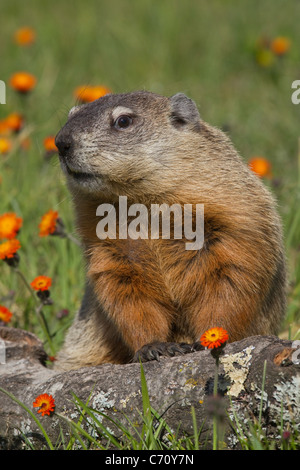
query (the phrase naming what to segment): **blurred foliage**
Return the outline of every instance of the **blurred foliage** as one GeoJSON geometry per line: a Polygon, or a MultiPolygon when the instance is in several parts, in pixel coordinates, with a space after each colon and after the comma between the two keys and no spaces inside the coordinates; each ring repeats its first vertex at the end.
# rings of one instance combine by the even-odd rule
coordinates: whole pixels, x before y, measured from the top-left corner
{"type": "MultiPolygon", "coordinates": [[[[65,185],[56,157],[45,159],[44,136],[55,135],[66,119],[68,111],[75,103],[73,90],[82,84],[107,86],[117,93],[140,89],[145,89],[169,96],[179,91],[184,92],[196,101],[203,119],[227,131],[246,162],[254,156],[263,156],[271,163],[273,178],[264,180],[279,200],[279,210],[283,219],[291,277],[290,298],[287,324],[299,322],[300,292],[299,244],[300,238],[300,207],[299,106],[293,105],[291,99],[293,81],[300,78],[300,32],[299,25],[300,3],[293,0],[213,0],[209,2],[193,0],[116,0],[112,2],[104,0],[80,0],[40,1],[1,0],[0,9],[0,78],[8,84],[11,75],[24,69],[37,77],[37,87],[28,96],[21,96],[7,85],[7,105],[0,105],[0,119],[12,112],[21,112],[25,118],[25,130],[32,141],[28,151],[16,148],[6,157],[0,156],[0,212],[15,211],[25,220],[20,239],[22,244],[21,267],[29,280],[40,274],[52,276],[55,305],[49,308],[55,328],[57,311],[67,307],[73,314],[79,306],[83,288],[84,276],[80,251],[67,240],[54,238],[40,239],[38,235],[38,223],[43,213],[52,208],[58,211],[69,231],[74,231],[71,199],[65,185]],[[15,31],[24,26],[32,27],[36,34],[36,41],[29,47],[16,45],[13,38],[15,31]],[[272,54],[268,45],[274,38],[287,37],[291,47],[282,57],[272,54]]],[[[36,323],[30,316],[31,301],[7,267],[1,264],[0,299],[13,289],[17,292],[11,303],[16,312],[14,326],[34,328],[36,323]]],[[[65,328],[71,319],[67,318],[63,324],[65,328]]]]}

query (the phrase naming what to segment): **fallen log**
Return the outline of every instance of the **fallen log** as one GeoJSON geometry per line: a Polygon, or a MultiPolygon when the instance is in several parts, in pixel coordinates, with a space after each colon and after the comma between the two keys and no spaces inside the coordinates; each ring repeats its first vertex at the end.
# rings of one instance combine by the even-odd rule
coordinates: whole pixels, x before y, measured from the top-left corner
{"type": "MultiPolygon", "coordinates": [[[[165,420],[167,427],[162,427],[162,433],[176,434],[178,438],[194,434],[192,408],[200,432],[199,445],[207,448],[211,447],[212,425],[212,416],[218,415],[220,423],[224,423],[224,441],[226,448],[235,449],[240,447],[240,441],[234,428],[236,424],[254,423],[258,418],[269,439],[278,439],[278,425],[284,430],[293,426],[300,430],[300,382],[299,367],[300,351],[295,343],[270,336],[255,336],[233,343],[227,344],[220,359],[218,374],[218,391],[221,398],[212,397],[216,362],[209,349],[171,358],[164,358],[143,364],[151,407],[165,420]]],[[[78,398],[92,409],[105,415],[97,414],[97,419],[117,441],[124,440],[124,431],[113,422],[118,422],[128,427],[130,421],[139,431],[143,424],[143,402],[141,380],[141,366],[137,363],[122,365],[107,364],[65,372],[60,372],[45,366],[47,356],[39,339],[31,333],[13,328],[0,327],[0,449],[23,449],[30,444],[37,449],[48,448],[49,444],[40,428],[28,410],[39,419],[51,442],[59,447],[71,439],[74,428],[70,422],[78,423],[81,415],[78,398]],[[44,393],[52,395],[55,400],[55,411],[49,416],[40,416],[32,404],[37,396],[44,393]]],[[[98,431],[90,417],[80,423],[88,434],[98,431]]],[[[104,435],[103,442],[114,449],[114,444],[104,435]]],[[[171,437],[165,437],[166,447],[171,437]]],[[[80,448],[80,441],[75,444],[80,448]]]]}

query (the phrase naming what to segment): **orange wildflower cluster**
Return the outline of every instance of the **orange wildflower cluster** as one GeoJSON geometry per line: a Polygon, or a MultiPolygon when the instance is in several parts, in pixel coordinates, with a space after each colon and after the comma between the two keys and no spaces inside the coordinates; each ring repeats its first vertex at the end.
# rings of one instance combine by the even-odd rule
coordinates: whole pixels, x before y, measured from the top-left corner
{"type": "Polygon", "coordinates": [[[12,148],[12,142],[9,138],[0,136],[0,154],[4,155],[8,153],[12,148]]]}
{"type": "Polygon", "coordinates": [[[52,283],[52,279],[51,278],[46,276],[41,275],[37,277],[36,277],[30,284],[33,289],[37,291],[45,291],[50,289],[52,283]]]}
{"type": "Polygon", "coordinates": [[[37,411],[43,415],[41,416],[48,415],[54,411],[55,407],[55,401],[52,396],[46,393],[38,396],[33,403],[33,407],[41,408],[37,411]]]}
{"type": "Polygon", "coordinates": [[[278,57],[282,57],[287,54],[291,46],[291,42],[289,38],[283,36],[279,36],[271,40],[265,38],[261,38],[258,42],[256,50],[256,60],[259,65],[263,67],[268,67],[272,65],[278,57]]]}
{"type": "MultiPolygon", "coordinates": [[[[15,112],[10,114],[5,118],[0,120],[0,154],[4,155],[10,152],[12,148],[13,143],[11,139],[11,134],[20,132],[24,125],[24,121],[23,116],[19,113],[15,112]]],[[[23,147],[23,142],[21,142],[21,146],[23,147]]]]}
{"type": "Polygon", "coordinates": [[[250,169],[260,177],[270,177],[271,175],[271,164],[266,158],[258,156],[249,160],[248,164],[250,169]]]}
{"type": "Polygon", "coordinates": [[[36,37],[36,33],[35,32],[32,28],[28,27],[23,27],[19,29],[14,33],[14,39],[15,43],[21,46],[28,46],[32,45],[35,41],[36,37]]]}
{"type": "Polygon", "coordinates": [[[112,93],[110,89],[104,86],[84,86],[84,85],[76,88],[74,92],[74,95],[76,99],[83,103],[86,103],[91,102],[104,96],[107,94],[112,93]]]}
{"type": "Polygon", "coordinates": [[[19,132],[23,126],[24,122],[23,116],[20,114],[16,112],[10,114],[5,118],[5,122],[8,129],[15,132],[19,132]]]}
{"type": "MultiPolygon", "coordinates": [[[[20,71],[14,73],[10,78],[9,83],[12,88],[16,91],[22,94],[26,94],[33,90],[36,85],[37,80],[35,76],[30,73],[26,71],[20,71]]],[[[35,42],[36,35],[34,30],[29,27],[25,26],[15,31],[14,36],[14,40],[18,45],[25,46],[29,46],[35,42]]]]}
{"type": "MultiPolygon", "coordinates": [[[[14,113],[5,120],[0,120],[0,154],[5,155],[11,151],[12,145],[9,135],[11,131],[17,132],[24,126],[23,118],[18,113],[14,113]]],[[[26,71],[18,71],[11,76],[9,82],[10,86],[16,91],[21,94],[27,94],[35,88],[37,81],[36,77],[32,74],[26,71]]],[[[74,95],[77,100],[83,103],[91,102],[111,92],[111,90],[105,86],[101,85],[91,86],[87,85],[83,85],[76,88],[74,92],[74,95]]],[[[15,31],[14,36],[14,41],[17,45],[24,46],[29,46],[35,42],[36,38],[36,34],[35,30],[28,26],[24,26],[15,31]]],[[[58,152],[58,150],[55,144],[55,137],[50,135],[45,138],[43,144],[46,152],[44,157],[48,157],[58,152]]],[[[28,138],[19,143],[19,144],[22,149],[27,150],[30,145],[30,141],[28,138]]]]}
{"type": "MultiPolygon", "coordinates": [[[[12,149],[12,142],[8,136],[13,132],[18,132],[24,127],[24,120],[22,115],[16,112],[15,112],[0,121],[0,154],[6,155],[12,149]]],[[[27,94],[35,88],[37,81],[36,77],[27,71],[17,71],[9,78],[9,84],[14,90],[23,95],[27,94]]],[[[16,44],[23,46],[30,46],[35,40],[35,31],[31,28],[26,26],[18,29],[14,34],[14,40],[16,44]]],[[[28,137],[19,143],[20,147],[24,150],[28,149],[30,145],[30,141],[28,137]]]]}
{"type": "Polygon", "coordinates": [[[0,259],[5,261],[11,265],[15,265],[19,262],[19,257],[17,253],[21,246],[20,242],[15,238],[18,234],[22,226],[23,220],[14,213],[5,213],[0,216],[0,239],[6,239],[8,240],[0,244],[0,259]]]}
{"type": "Polygon", "coordinates": [[[4,306],[0,305],[0,321],[7,323],[10,322],[11,319],[13,314],[11,313],[9,309],[4,306]]]}
{"type": "Polygon", "coordinates": [[[39,225],[39,235],[40,237],[47,236],[54,233],[56,229],[57,222],[58,216],[58,212],[51,209],[47,213],[43,215],[41,221],[39,225]]]}
{"type": "Polygon", "coordinates": [[[13,74],[10,78],[9,83],[12,88],[16,91],[22,94],[26,94],[33,90],[36,85],[37,80],[36,80],[35,76],[25,71],[21,71],[13,74]]]}
{"type": "Polygon", "coordinates": [[[20,241],[16,239],[12,239],[0,244],[0,258],[1,260],[5,260],[13,258],[17,253],[17,252],[21,247],[20,241]]]}
{"type": "Polygon", "coordinates": [[[201,342],[202,346],[206,347],[210,349],[218,348],[225,345],[229,338],[228,332],[224,329],[220,327],[215,327],[208,330],[202,335],[200,339],[200,344],[201,342]]]}
{"type": "Polygon", "coordinates": [[[277,37],[271,41],[270,47],[274,54],[278,56],[281,56],[287,53],[289,50],[291,46],[291,42],[289,38],[281,36],[279,37],[277,37]]]}
{"type": "Polygon", "coordinates": [[[6,213],[2,215],[0,215],[0,239],[12,239],[16,237],[22,226],[23,220],[14,213],[6,213]]]}
{"type": "Polygon", "coordinates": [[[10,131],[7,126],[5,119],[1,119],[0,122],[0,135],[6,135],[10,134],[10,131]]]}
{"type": "Polygon", "coordinates": [[[23,126],[24,124],[24,120],[22,115],[16,112],[10,114],[5,118],[0,120],[0,134],[4,135],[8,135],[12,132],[19,132],[23,126]]]}

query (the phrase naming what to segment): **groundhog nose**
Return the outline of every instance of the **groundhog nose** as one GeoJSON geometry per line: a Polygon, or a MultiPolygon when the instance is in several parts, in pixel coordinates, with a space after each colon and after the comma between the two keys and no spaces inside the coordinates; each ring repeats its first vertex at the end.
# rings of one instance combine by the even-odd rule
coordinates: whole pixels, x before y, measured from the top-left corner
{"type": "Polygon", "coordinates": [[[57,147],[59,151],[59,155],[63,157],[67,156],[70,152],[72,147],[72,139],[70,135],[67,135],[62,132],[59,132],[56,137],[55,140],[55,144],[57,147]]]}

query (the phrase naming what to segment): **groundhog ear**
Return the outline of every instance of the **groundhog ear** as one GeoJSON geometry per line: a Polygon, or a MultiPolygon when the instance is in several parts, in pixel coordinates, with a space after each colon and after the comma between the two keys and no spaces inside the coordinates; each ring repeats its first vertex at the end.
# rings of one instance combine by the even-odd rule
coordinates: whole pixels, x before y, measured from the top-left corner
{"type": "Polygon", "coordinates": [[[183,93],[178,93],[169,98],[171,106],[171,121],[174,126],[178,128],[183,128],[187,126],[192,127],[193,130],[198,131],[200,130],[200,116],[197,108],[195,103],[183,93]]]}

